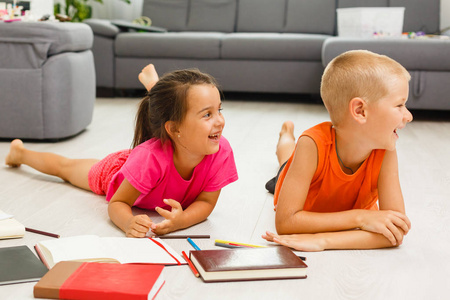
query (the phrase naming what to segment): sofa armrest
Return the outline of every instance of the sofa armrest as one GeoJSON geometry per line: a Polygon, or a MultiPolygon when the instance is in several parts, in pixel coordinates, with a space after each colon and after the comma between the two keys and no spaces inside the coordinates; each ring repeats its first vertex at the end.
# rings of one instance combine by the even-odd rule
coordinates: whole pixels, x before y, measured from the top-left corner
{"type": "Polygon", "coordinates": [[[111,38],[115,38],[115,37],[120,31],[119,27],[116,27],[118,26],[112,24],[111,21],[107,20],[97,19],[87,19],[83,21],[84,23],[90,26],[95,35],[98,35],[111,38]]]}
{"type": "Polygon", "coordinates": [[[74,52],[87,50],[91,49],[93,42],[93,36],[91,28],[85,24],[75,23],[34,22],[14,22],[10,23],[0,23],[0,39],[12,42],[16,41],[19,43],[27,42],[28,43],[48,43],[48,56],[66,52],[74,52]]]}

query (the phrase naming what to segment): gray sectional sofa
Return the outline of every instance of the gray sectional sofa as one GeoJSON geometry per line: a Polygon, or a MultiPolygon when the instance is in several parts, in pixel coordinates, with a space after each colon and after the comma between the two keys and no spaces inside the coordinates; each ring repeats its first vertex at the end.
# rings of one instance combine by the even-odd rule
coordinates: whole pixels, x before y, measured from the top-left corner
{"type": "Polygon", "coordinates": [[[363,6],[369,7],[400,6],[405,7],[404,31],[424,31],[429,34],[439,32],[440,0],[222,0],[144,0],[142,14],[151,18],[154,26],[165,28],[168,32],[136,32],[113,25],[109,20],[87,20],[94,33],[93,53],[95,58],[97,87],[115,90],[142,88],[136,77],[145,64],[153,63],[161,74],[175,69],[196,67],[215,76],[224,91],[247,92],[319,94],[320,80],[324,67],[333,57],[348,49],[366,49],[389,55],[403,64],[412,74],[410,107],[425,109],[450,109],[450,41],[436,40],[413,40],[347,39],[337,37],[336,8],[363,6]]]}

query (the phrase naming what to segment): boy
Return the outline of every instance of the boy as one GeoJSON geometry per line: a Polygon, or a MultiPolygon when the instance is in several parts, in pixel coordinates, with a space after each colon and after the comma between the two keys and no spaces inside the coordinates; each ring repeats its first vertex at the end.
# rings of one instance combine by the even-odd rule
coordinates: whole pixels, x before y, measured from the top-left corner
{"type": "Polygon", "coordinates": [[[332,60],[326,68],[322,77],[321,88],[321,96],[332,121],[320,124],[304,132],[295,146],[292,122],[285,122],[280,133],[277,154],[280,164],[288,160],[281,168],[273,197],[276,207],[276,228],[279,235],[269,232],[262,236],[266,240],[304,251],[319,251],[329,249],[369,249],[399,246],[411,227],[410,221],[405,214],[404,202],[399,182],[396,148],[397,132],[413,119],[405,104],[408,98],[410,74],[399,63],[385,56],[362,50],[345,52],[332,60]]]}

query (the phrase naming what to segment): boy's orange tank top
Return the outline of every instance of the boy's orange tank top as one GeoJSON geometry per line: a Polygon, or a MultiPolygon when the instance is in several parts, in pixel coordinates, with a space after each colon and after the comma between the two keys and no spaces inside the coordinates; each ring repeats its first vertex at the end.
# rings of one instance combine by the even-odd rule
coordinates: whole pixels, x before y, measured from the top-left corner
{"type": "MultiPolygon", "coordinates": [[[[335,148],[335,130],[330,122],[324,122],[313,127],[305,131],[301,136],[307,136],[313,139],[317,145],[318,153],[318,164],[317,169],[313,177],[307,197],[303,208],[305,211],[320,212],[335,212],[353,209],[378,209],[377,203],[378,197],[378,179],[385,152],[385,150],[374,150],[354,174],[349,175],[344,173],[340,167],[335,148]]],[[[277,204],[279,192],[295,154],[292,154],[285,167],[280,174],[275,190],[274,197],[274,204],[277,204]]]]}

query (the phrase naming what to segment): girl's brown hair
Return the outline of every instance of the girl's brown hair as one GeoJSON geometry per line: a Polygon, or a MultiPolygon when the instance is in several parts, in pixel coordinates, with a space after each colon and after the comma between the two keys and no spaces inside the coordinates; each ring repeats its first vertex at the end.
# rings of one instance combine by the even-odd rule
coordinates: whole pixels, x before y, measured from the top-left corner
{"type": "Polygon", "coordinates": [[[216,80],[211,76],[196,69],[177,70],[176,71],[166,74],[157,82],[140,102],[136,118],[134,137],[132,147],[133,148],[146,141],[152,138],[157,138],[164,142],[170,137],[165,128],[165,122],[172,121],[176,124],[181,124],[187,112],[187,97],[190,86],[199,85],[205,84],[217,87],[216,80]]]}

